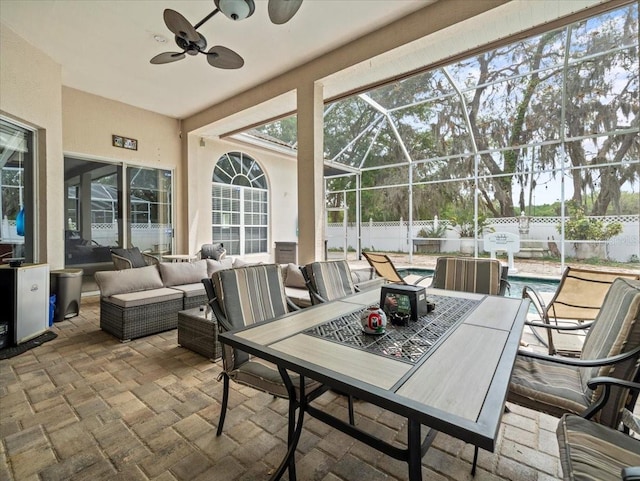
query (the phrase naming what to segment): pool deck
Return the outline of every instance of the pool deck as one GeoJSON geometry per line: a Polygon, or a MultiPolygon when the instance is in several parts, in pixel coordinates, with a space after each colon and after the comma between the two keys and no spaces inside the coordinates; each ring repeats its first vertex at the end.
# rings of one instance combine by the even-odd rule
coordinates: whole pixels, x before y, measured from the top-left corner
{"type": "MultiPolygon", "coordinates": [[[[516,271],[515,275],[525,277],[534,277],[544,279],[551,279],[560,280],[562,273],[562,268],[560,262],[555,260],[531,259],[520,259],[516,258],[514,264],[516,271]]],[[[411,261],[409,254],[397,253],[387,253],[397,268],[408,267],[417,267],[434,269],[438,257],[445,254],[434,255],[414,254],[411,261]]],[[[567,262],[564,266],[581,267],[587,267],[594,270],[627,272],[636,273],[640,272],[640,264],[628,264],[629,268],[623,267],[618,267],[587,265],[577,262],[567,262]]],[[[352,269],[368,267],[366,259],[358,260],[355,252],[350,252],[347,259],[352,269]]],[[[499,258],[503,263],[507,262],[506,258],[499,258]]],[[[333,254],[338,253],[330,253],[330,258],[334,258],[333,254]]],[[[342,253],[340,255],[342,259],[342,253]]]]}

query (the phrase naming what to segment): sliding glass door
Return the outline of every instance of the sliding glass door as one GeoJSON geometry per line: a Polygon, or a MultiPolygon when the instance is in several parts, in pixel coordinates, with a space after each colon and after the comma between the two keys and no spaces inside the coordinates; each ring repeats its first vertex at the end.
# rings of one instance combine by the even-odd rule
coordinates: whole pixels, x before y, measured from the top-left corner
{"type": "Polygon", "coordinates": [[[82,290],[95,290],[96,286],[90,281],[95,271],[112,269],[111,249],[115,247],[137,247],[142,251],[158,256],[171,252],[173,236],[172,211],[172,172],[167,170],[146,168],[69,157],[65,157],[65,266],[81,268],[86,272],[82,290]]]}

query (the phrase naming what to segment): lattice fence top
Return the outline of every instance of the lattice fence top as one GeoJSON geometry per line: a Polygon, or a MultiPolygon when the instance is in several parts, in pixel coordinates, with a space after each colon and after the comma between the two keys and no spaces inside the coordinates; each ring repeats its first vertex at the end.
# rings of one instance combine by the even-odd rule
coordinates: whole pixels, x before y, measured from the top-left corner
{"type": "MultiPolygon", "coordinates": [[[[640,222],[640,215],[614,215],[610,216],[588,216],[588,218],[602,220],[607,223],[615,222],[630,223],[636,223],[640,222]]],[[[401,219],[397,221],[373,222],[363,221],[361,225],[369,225],[373,227],[408,227],[408,221],[401,219]]],[[[489,225],[518,225],[518,221],[519,217],[490,218],[486,218],[489,225]]],[[[558,216],[550,217],[535,217],[529,217],[530,224],[559,224],[562,218],[558,216]]],[[[413,220],[413,226],[418,228],[433,225],[434,220],[413,220]]],[[[441,219],[437,221],[441,225],[452,226],[451,222],[445,219],[441,219]]],[[[343,223],[327,223],[328,227],[343,228],[343,223]]],[[[353,227],[357,224],[349,221],[348,226],[353,227]]],[[[570,218],[566,215],[565,219],[570,218]]]]}
{"type": "Polygon", "coordinates": [[[429,297],[436,305],[435,310],[420,318],[416,321],[409,321],[407,326],[395,326],[388,323],[385,333],[378,335],[365,334],[362,329],[360,321],[360,316],[364,309],[356,311],[348,315],[305,331],[306,334],[364,350],[378,355],[390,357],[412,364],[417,363],[437,343],[440,338],[463,320],[481,301],[434,295],[429,297]]]}

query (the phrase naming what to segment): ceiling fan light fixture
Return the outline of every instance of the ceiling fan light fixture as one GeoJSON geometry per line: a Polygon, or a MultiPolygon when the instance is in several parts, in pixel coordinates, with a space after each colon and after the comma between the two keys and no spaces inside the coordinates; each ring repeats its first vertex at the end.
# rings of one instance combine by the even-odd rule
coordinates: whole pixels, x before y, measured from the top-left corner
{"type": "Polygon", "coordinates": [[[255,5],[253,0],[214,0],[216,7],[226,16],[232,20],[237,21],[242,20],[252,15],[255,9],[255,5]]]}

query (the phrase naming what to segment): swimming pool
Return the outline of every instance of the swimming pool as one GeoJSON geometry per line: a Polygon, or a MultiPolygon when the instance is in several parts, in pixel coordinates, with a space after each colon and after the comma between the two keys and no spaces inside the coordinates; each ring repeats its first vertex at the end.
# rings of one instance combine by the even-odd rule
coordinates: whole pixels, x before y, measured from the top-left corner
{"type": "MultiPolygon", "coordinates": [[[[559,285],[559,280],[537,278],[533,277],[526,277],[513,275],[509,275],[508,279],[510,287],[506,295],[509,297],[521,298],[523,288],[525,285],[533,287],[538,293],[554,293],[559,285]]],[[[434,269],[420,268],[401,268],[397,270],[403,277],[410,274],[421,276],[433,275],[434,269]]]]}

